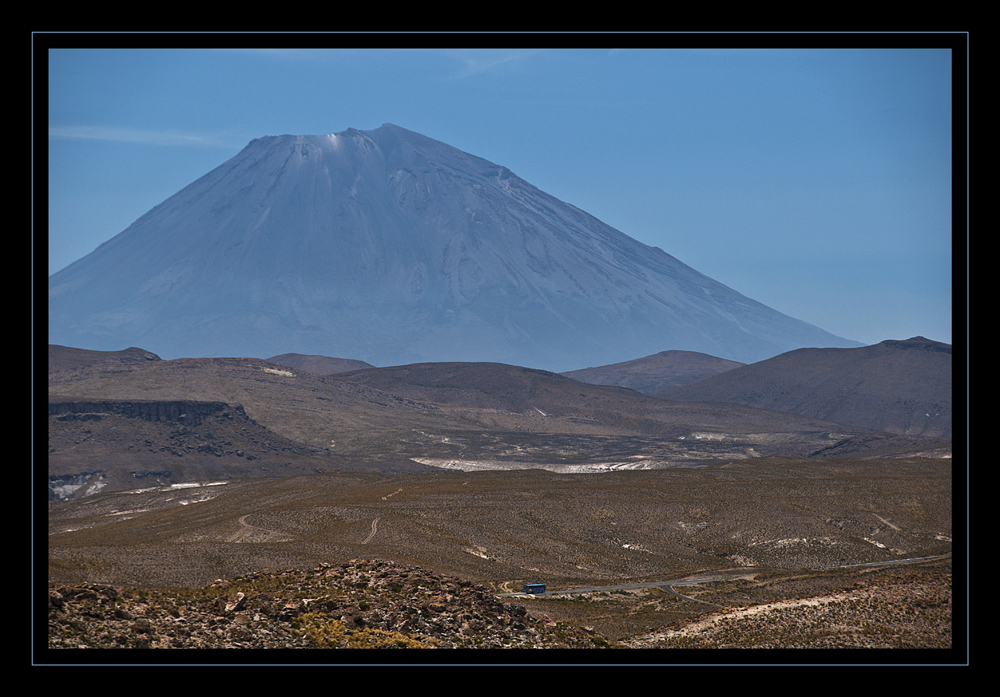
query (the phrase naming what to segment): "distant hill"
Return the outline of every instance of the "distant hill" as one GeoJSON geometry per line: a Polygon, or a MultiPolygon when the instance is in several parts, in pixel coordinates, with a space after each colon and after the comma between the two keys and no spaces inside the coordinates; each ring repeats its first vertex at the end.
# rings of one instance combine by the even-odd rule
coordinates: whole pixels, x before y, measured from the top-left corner
{"type": "Polygon", "coordinates": [[[50,344],[48,348],[48,372],[74,370],[92,365],[104,363],[135,363],[161,360],[159,356],[144,349],[133,347],[117,351],[104,351],[90,350],[50,344]]]}
{"type": "Polygon", "coordinates": [[[646,357],[605,366],[593,367],[561,373],[561,375],[590,384],[626,387],[647,395],[654,395],[745,365],[741,363],[697,352],[673,350],[668,350],[646,357]]]}
{"type": "Polygon", "coordinates": [[[513,430],[607,434],[681,435],[703,429],[731,432],[820,432],[835,429],[835,424],[787,413],[751,409],[735,404],[678,404],[614,386],[589,385],[551,372],[495,363],[431,363],[359,370],[330,376],[295,371],[275,363],[251,358],[201,358],[167,360],[141,364],[97,365],[50,378],[49,401],[92,400],[205,401],[244,405],[247,416],[285,438],[316,447],[326,447],[333,438],[344,443],[348,433],[513,430]]]}
{"type": "Polygon", "coordinates": [[[387,428],[402,422],[425,428],[436,420],[423,417],[426,410],[376,391],[306,371],[298,372],[280,364],[253,358],[186,358],[138,364],[94,365],[80,370],[49,376],[49,402],[82,399],[168,401],[184,400],[218,402],[243,405],[249,417],[289,439],[319,447],[326,445],[331,437],[328,433],[358,428],[365,429],[387,428]]]}
{"type": "Polygon", "coordinates": [[[691,429],[737,433],[816,432],[842,429],[837,424],[824,420],[771,410],[749,409],[739,404],[709,403],[674,403],[615,386],[591,385],[548,371],[496,363],[459,363],[425,363],[370,369],[339,374],[330,379],[353,383],[414,404],[438,405],[453,418],[471,418],[493,430],[512,429],[526,417],[534,418],[535,428],[553,433],[630,433],[661,437],[690,433],[691,429]]]}
{"type": "Polygon", "coordinates": [[[899,434],[950,437],[952,432],[952,346],[917,336],[903,341],[889,340],[867,347],[844,349],[799,349],[658,394],[662,398],[674,401],[725,402],[781,411],[899,434]]]}
{"type": "Polygon", "coordinates": [[[360,360],[337,358],[318,355],[306,355],[294,353],[286,353],[267,359],[268,361],[300,370],[323,375],[329,375],[361,369],[375,367],[370,364],[360,360]]]}
{"type": "Polygon", "coordinates": [[[500,410],[516,413],[532,412],[538,408],[544,412],[574,410],[581,399],[594,398],[619,400],[631,400],[632,396],[605,389],[599,390],[547,371],[498,363],[480,362],[444,362],[440,363],[421,363],[350,372],[338,375],[341,380],[363,385],[408,399],[431,403],[500,410]]]}
{"type": "Polygon", "coordinates": [[[776,455],[798,457],[861,457],[926,450],[947,444],[912,443],[917,437],[883,433],[795,414],[721,402],[678,402],[648,396],[624,387],[586,384],[551,372],[495,363],[434,363],[363,369],[328,376],[254,358],[197,358],[162,360],[144,359],[127,361],[101,360],[77,369],[49,372],[48,461],[50,496],[56,499],[77,498],[97,492],[208,479],[251,478],[344,470],[403,474],[439,467],[518,469],[547,466],[595,471],[705,465],[720,461],[776,455]]]}
{"type": "Polygon", "coordinates": [[[350,372],[338,375],[342,380],[359,384],[410,400],[469,408],[497,410],[517,413],[570,415],[594,419],[596,414],[641,416],[670,423],[676,420],[674,415],[683,414],[680,420],[706,425],[720,419],[730,427],[740,419],[729,416],[731,412],[710,407],[711,417],[704,409],[707,405],[686,405],[683,410],[663,409],[662,401],[614,386],[588,384],[548,371],[496,363],[460,363],[422,363],[350,372]]]}

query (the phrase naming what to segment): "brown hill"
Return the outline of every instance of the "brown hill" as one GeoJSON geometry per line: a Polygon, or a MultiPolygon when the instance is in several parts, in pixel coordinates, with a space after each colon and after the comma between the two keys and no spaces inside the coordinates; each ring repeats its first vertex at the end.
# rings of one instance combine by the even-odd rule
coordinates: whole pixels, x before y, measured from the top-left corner
{"type": "Polygon", "coordinates": [[[317,448],[312,448],[280,436],[249,419],[241,406],[217,402],[182,400],[50,400],[48,406],[48,500],[66,500],[90,496],[103,491],[115,491],[178,484],[195,481],[240,479],[332,471],[343,465],[337,459],[317,448]]]}
{"type": "Polygon", "coordinates": [[[555,432],[563,430],[580,431],[585,425],[589,433],[630,433],[663,436],[683,435],[693,429],[747,433],[756,431],[779,432],[836,429],[836,424],[792,415],[731,405],[700,403],[671,403],[621,387],[587,384],[552,372],[497,363],[423,363],[342,373],[336,377],[340,380],[369,387],[407,399],[465,410],[476,409],[501,414],[532,417],[540,430],[555,432]]]}
{"type": "Polygon", "coordinates": [[[609,365],[566,372],[560,374],[590,384],[622,386],[648,395],[653,395],[707,378],[746,364],[697,352],[672,350],[662,352],[642,358],[609,365]]]}
{"type": "Polygon", "coordinates": [[[257,359],[211,358],[121,363],[100,360],[84,367],[49,374],[48,463],[50,498],[68,498],[90,493],[198,480],[277,476],[342,469],[406,472],[425,471],[429,468],[377,445],[380,432],[400,423],[426,428],[448,421],[428,417],[431,407],[409,404],[398,398],[322,376],[257,359]],[[352,434],[364,442],[352,446],[352,434]]]}
{"type": "Polygon", "coordinates": [[[292,473],[343,470],[394,472],[427,471],[427,466],[461,469],[548,469],[583,472],[687,466],[770,455],[800,456],[846,454],[856,457],[912,451],[912,440],[797,415],[734,404],[671,402],[619,387],[591,385],[545,371],[491,363],[445,363],[376,368],[325,376],[254,358],[205,358],[131,362],[99,362],[75,370],[49,373],[49,478],[53,495],[144,486],[139,480],[152,472],[161,483],[178,483],[202,478],[271,477],[292,473]]]}
{"type": "Polygon", "coordinates": [[[557,433],[683,435],[694,428],[745,433],[756,431],[818,431],[835,429],[837,425],[810,418],[726,404],[680,404],[649,397],[621,387],[589,385],[550,372],[494,363],[432,363],[362,370],[328,376],[296,371],[285,366],[254,358],[202,358],[125,364],[98,364],[50,378],[49,401],[78,399],[215,401],[242,405],[252,420],[293,441],[324,448],[335,438],[346,433],[408,431],[416,429],[477,431],[504,430],[557,433]]]}
{"type": "Polygon", "coordinates": [[[143,349],[134,347],[118,351],[97,351],[50,344],[48,348],[48,368],[49,372],[73,370],[96,364],[107,363],[137,363],[161,360],[159,356],[143,349]]]}
{"type": "MultiPolygon", "coordinates": [[[[551,372],[495,363],[428,363],[372,369],[340,374],[335,378],[364,385],[397,397],[436,406],[454,418],[466,420],[461,430],[439,437],[438,452],[448,443],[451,460],[444,459],[443,465],[463,469],[508,469],[559,463],[561,472],[574,465],[584,468],[574,471],[599,471],[602,464],[615,468],[649,468],[685,466],[765,455],[873,457],[934,450],[937,457],[950,452],[950,441],[882,433],[784,412],[721,402],[671,402],[620,387],[588,384],[551,372]]],[[[436,456],[419,461],[442,463],[436,456]]]]}
{"type": "Polygon", "coordinates": [[[915,336],[905,341],[887,340],[875,345],[850,349],[801,349],[732,370],[658,395],[667,400],[724,402],[782,411],[899,434],[950,437],[952,430],[952,346],[915,336]]]}
{"type": "Polygon", "coordinates": [[[299,370],[316,373],[322,375],[328,375],[373,367],[371,364],[359,360],[330,357],[319,355],[306,355],[295,353],[286,353],[266,359],[270,361],[299,370]]]}
{"type": "Polygon", "coordinates": [[[456,406],[501,410],[516,413],[565,410],[578,411],[586,400],[610,400],[620,406],[638,396],[616,388],[594,387],[547,371],[496,363],[422,363],[356,371],[338,375],[338,379],[357,384],[361,384],[412,399],[456,406]]]}
{"type": "Polygon", "coordinates": [[[186,358],[140,364],[96,364],[83,369],[49,377],[49,401],[66,401],[70,399],[141,400],[167,401],[174,400],[211,401],[242,405],[251,419],[286,438],[316,447],[326,447],[339,432],[388,428],[401,423],[416,427],[442,423],[442,417],[429,418],[433,408],[329,377],[254,358],[186,358]]]}

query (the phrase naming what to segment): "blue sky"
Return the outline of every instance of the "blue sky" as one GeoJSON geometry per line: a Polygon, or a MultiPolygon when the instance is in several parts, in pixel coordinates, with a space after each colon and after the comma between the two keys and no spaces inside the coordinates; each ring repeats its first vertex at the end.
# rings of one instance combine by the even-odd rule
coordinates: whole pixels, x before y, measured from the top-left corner
{"type": "Polygon", "coordinates": [[[48,66],[49,274],[59,270],[117,234],[145,212],[240,151],[251,139],[265,135],[335,133],[349,128],[372,129],[390,121],[506,167],[534,185],[758,301],[844,337],[868,343],[919,336],[952,343],[952,234],[965,239],[966,229],[952,230],[952,197],[965,210],[965,188],[952,192],[952,61],[965,65],[966,55],[946,49],[605,49],[107,49],[50,49],[48,66]]]}

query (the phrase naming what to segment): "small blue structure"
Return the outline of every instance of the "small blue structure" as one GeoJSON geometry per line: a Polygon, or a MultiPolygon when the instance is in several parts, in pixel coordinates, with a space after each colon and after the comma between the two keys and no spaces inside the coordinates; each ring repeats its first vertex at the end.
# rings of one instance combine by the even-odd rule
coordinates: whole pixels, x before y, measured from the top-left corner
{"type": "Polygon", "coordinates": [[[527,584],[523,585],[523,593],[528,594],[544,594],[546,587],[544,583],[537,583],[533,584],[527,584]]]}

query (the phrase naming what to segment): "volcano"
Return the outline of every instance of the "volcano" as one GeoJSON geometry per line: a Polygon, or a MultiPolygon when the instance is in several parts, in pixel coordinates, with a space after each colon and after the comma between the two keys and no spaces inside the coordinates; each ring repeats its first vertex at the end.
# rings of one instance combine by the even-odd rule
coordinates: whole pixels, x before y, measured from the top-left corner
{"type": "Polygon", "coordinates": [[[164,358],[229,356],[264,357],[288,353],[343,357],[382,366],[431,361],[489,361],[560,371],[613,363],[666,350],[696,351],[747,364],[802,347],[851,347],[859,345],[767,307],[694,270],[658,248],[648,246],[532,186],[503,167],[393,124],[370,130],[349,129],[338,134],[268,136],[253,140],[238,154],[155,207],[115,237],[49,278],[49,343],[101,351],[140,346],[164,358]]]}

